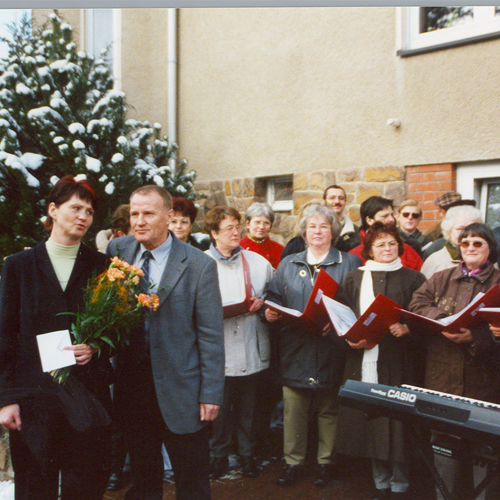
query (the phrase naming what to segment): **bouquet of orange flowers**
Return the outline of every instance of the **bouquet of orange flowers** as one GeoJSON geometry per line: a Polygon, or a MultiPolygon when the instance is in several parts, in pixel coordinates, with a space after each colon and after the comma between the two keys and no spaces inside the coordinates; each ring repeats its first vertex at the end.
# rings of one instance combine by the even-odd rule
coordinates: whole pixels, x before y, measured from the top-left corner
{"type": "MultiPolygon", "coordinates": [[[[84,293],[84,301],[83,310],[76,313],[61,313],[74,315],[75,319],[70,331],[74,340],[72,344],[85,344],[97,350],[99,356],[105,346],[111,355],[122,345],[126,344],[131,331],[145,321],[144,307],[154,311],[159,307],[159,297],[155,294],[140,293],[140,277],[145,275],[140,268],[114,257],[108,269],[98,276],[90,281],[84,293]]],[[[64,383],[69,375],[70,367],[66,367],[51,372],[54,380],[60,383],[64,383]]]]}

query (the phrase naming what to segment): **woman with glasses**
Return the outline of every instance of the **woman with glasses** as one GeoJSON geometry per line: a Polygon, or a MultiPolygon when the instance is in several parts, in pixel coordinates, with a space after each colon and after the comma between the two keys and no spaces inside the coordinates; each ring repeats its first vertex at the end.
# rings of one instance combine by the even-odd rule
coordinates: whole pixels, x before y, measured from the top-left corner
{"type": "Polygon", "coordinates": [[[428,279],[436,272],[456,266],[461,260],[460,256],[458,239],[463,229],[467,226],[473,223],[482,223],[482,215],[479,209],[468,205],[454,207],[449,209],[441,223],[442,232],[446,242],[444,247],[440,250],[430,255],[424,262],[421,271],[428,279]]]}
{"type": "Polygon", "coordinates": [[[429,237],[422,234],[418,227],[422,217],[422,210],[417,201],[408,199],[404,201],[400,206],[396,216],[399,227],[399,232],[403,241],[411,246],[422,256],[423,251],[433,242],[429,237]]]}
{"type": "Polygon", "coordinates": [[[210,243],[208,236],[201,233],[196,233],[196,237],[191,233],[197,214],[198,210],[195,205],[191,200],[181,197],[174,197],[172,200],[172,207],[174,211],[174,215],[169,225],[169,229],[173,232],[178,239],[203,251],[208,250],[210,243]]]}
{"type": "MultiPolygon", "coordinates": [[[[366,265],[349,273],[336,295],[335,299],[349,306],[358,317],[367,309],[379,293],[391,299],[403,308],[407,308],[414,292],[425,282],[425,278],[420,272],[403,266],[400,257],[404,251],[403,242],[395,226],[376,222],[366,232],[362,255],[366,260],[366,265]]],[[[402,422],[382,417],[367,421],[364,412],[341,406],[337,433],[336,448],[337,453],[371,458],[373,477],[376,490],[372,500],[404,498],[409,487],[407,461],[402,422]]],[[[388,333],[377,346],[368,349],[366,339],[357,343],[347,342],[351,348],[347,354],[344,378],[394,386],[409,383],[416,385],[415,374],[417,370],[414,353],[418,352],[413,344],[409,326],[402,321],[391,325],[388,333]]]]}
{"type": "Polygon", "coordinates": [[[254,252],[243,250],[239,244],[241,236],[240,215],[235,208],[224,206],[216,206],[207,213],[205,219],[205,230],[210,236],[212,243],[206,253],[216,260],[222,301],[223,305],[243,302],[246,296],[251,303],[247,311],[224,315],[225,373],[224,399],[217,418],[213,423],[213,432],[210,444],[212,459],[210,473],[211,479],[216,479],[227,473],[229,467],[228,458],[233,449],[232,444],[233,434],[236,438],[243,476],[254,478],[258,474],[254,454],[254,442],[253,429],[257,382],[261,372],[269,367],[270,359],[270,345],[267,325],[257,313],[262,306],[265,292],[273,272],[271,264],[263,257],[254,252]]]}
{"type": "MultiPolygon", "coordinates": [[[[482,323],[469,329],[463,328],[459,331],[449,331],[445,329],[439,334],[428,334],[427,339],[427,352],[425,382],[425,388],[452,394],[496,403],[500,403],[500,372],[496,366],[487,362],[493,350],[494,341],[487,323],[482,323]]],[[[494,267],[497,257],[497,245],[491,229],[486,224],[474,223],[464,227],[457,239],[460,257],[459,265],[436,273],[414,293],[409,310],[435,320],[456,314],[469,305],[479,292],[486,292],[494,285],[500,282],[500,271],[494,267]]],[[[472,471],[453,458],[435,455],[435,464],[442,476],[453,498],[471,498],[472,471]],[[466,493],[463,497],[455,496],[458,492],[466,493]]],[[[438,499],[443,498],[438,491],[438,499]]]]}
{"type": "MultiPolygon", "coordinates": [[[[333,332],[329,324],[315,333],[311,333],[279,323],[278,344],[280,378],[283,386],[284,416],[284,452],[286,465],[276,484],[289,486],[304,476],[308,433],[309,413],[314,404],[317,408],[318,440],[316,485],[323,487],[334,477],[333,445],[335,440],[337,397],[338,390],[342,377],[344,358],[344,347],[333,332]]],[[[319,272],[322,268],[336,281],[341,284],[349,272],[362,264],[356,256],[338,251],[334,245],[342,229],[333,210],[323,205],[313,204],[305,210],[299,224],[301,235],[307,243],[306,250],[286,257],[280,264],[270,283],[266,298],[280,305],[300,311],[304,310],[319,272]]],[[[281,321],[281,315],[268,308],[265,312],[266,319],[271,322],[281,321]]]]}
{"type": "Polygon", "coordinates": [[[268,260],[275,270],[278,266],[284,246],[277,242],[270,239],[269,234],[275,219],[275,215],[271,207],[266,203],[255,202],[247,210],[245,214],[245,223],[248,234],[240,241],[240,245],[243,249],[252,251],[258,253],[268,260]]]}

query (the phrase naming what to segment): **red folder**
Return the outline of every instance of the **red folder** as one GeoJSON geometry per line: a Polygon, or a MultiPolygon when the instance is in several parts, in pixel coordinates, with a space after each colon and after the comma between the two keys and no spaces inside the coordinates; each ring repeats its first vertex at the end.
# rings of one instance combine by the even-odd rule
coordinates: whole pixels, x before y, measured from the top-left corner
{"type": "Polygon", "coordinates": [[[324,327],[329,321],[329,316],[321,299],[323,295],[332,298],[337,292],[339,285],[324,269],[320,269],[311,293],[303,313],[299,311],[279,305],[271,301],[265,301],[265,304],[271,309],[282,315],[282,322],[294,328],[306,331],[320,336],[324,327]]]}
{"type": "Polygon", "coordinates": [[[223,319],[231,318],[237,316],[244,315],[248,313],[252,303],[251,299],[252,295],[252,290],[250,270],[247,262],[242,252],[241,255],[243,269],[245,288],[245,297],[243,301],[235,303],[223,304],[223,319]]]}
{"type": "MultiPolygon", "coordinates": [[[[345,338],[354,343],[364,340],[368,342],[367,348],[371,349],[377,345],[385,336],[389,331],[389,327],[400,320],[400,306],[390,299],[379,293],[368,308],[344,334],[337,332],[339,336],[345,338]]],[[[332,309],[327,307],[327,311],[331,314],[333,313],[332,309]]]]}
{"type": "Polygon", "coordinates": [[[482,322],[486,321],[483,317],[478,314],[477,310],[487,307],[491,307],[500,303],[500,287],[496,284],[491,288],[482,296],[474,300],[466,307],[461,311],[453,316],[453,321],[444,323],[401,309],[401,314],[410,320],[412,324],[420,328],[436,333],[440,333],[443,331],[454,333],[460,332],[460,328],[470,328],[482,322]]]}
{"type": "Polygon", "coordinates": [[[497,308],[488,308],[484,307],[486,308],[476,310],[478,316],[484,321],[495,327],[500,327],[500,308],[496,307],[497,308]]]}

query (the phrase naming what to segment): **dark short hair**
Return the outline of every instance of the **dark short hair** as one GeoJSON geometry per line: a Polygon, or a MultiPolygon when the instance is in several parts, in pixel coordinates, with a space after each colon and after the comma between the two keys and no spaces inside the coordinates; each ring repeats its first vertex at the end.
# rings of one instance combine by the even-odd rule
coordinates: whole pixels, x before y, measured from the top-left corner
{"type": "Polygon", "coordinates": [[[114,237],[118,237],[118,231],[122,231],[126,236],[130,230],[130,204],[123,204],[118,207],[114,212],[112,216],[111,223],[111,229],[114,237]]]}
{"type": "Polygon", "coordinates": [[[368,217],[373,219],[378,212],[390,206],[393,209],[393,201],[389,199],[378,196],[371,196],[361,203],[360,208],[360,215],[362,224],[362,228],[366,231],[369,226],[366,222],[366,220],[368,217]]]}
{"type": "Polygon", "coordinates": [[[216,206],[207,212],[204,221],[204,227],[205,231],[210,237],[211,241],[215,244],[215,241],[212,236],[211,232],[214,231],[217,233],[219,232],[220,224],[223,220],[229,217],[235,217],[239,223],[241,220],[241,215],[235,208],[226,206],[216,206]]]}
{"type": "Polygon", "coordinates": [[[323,196],[323,199],[326,200],[327,193],[329,189],[339,189],[343,191],[344,192],[344,196],[346,196],[346,193],[344,188],[338,185],[334,184],[330,185],[324,190],[323,196]]]}
{"type": "Polygon", "coordinates": [[[363,247],[361,255],[365,260],[373,259],[370,255],[370,251],[374,243],[381,235],[386,234],[394,237],[398,244],[398,255],[401,256],[404,251],[404,243],[400,235],[398,230],[394,224],[385,224],[380,221],[376,221],[367,231],[363,243],[363,247]]]}
{"type": "Polygon", "coordinates": [[[137,189],[130,195],[130,201],[134,195],[138,194],[143,196],[147,195],[151,193],[155,193],[159,195],[162,199],[165,207],[167,211],[172,209],[172,198],[169,192],[164,188],[157,185],[147,185],[137,189]]]}
{"type": "MultiPolygon", "coordinates": [[[[469,236],[474,236],[479,237],[487,241],[489,248],[489,255],[488,259],[492,264],[498,261],[498,249],[496,240],[493,233],[491,229],[487,224],[481,223],[472,223],[464,228],[461,232],[458,239],[459,243],[465,238],[469,236]]],[[[459,250],[461,256],[461,248],[459,244],[459,250]]]]}
{"type": "MultiPolygon", "coordinates": [[[[89,202],[94,210],[97,210],[97,197],[93,186],[86,180],[76,180],[74,176],[70,175],[66,175],[59,180],[50,191],[47,202],[47,210],[53,202],[57,208],[58,207],[69,200],[75,195],[82,200],[89,202]]],[[[53,219],[48,213],[44,224],[45,228],[50,231],[53,227],[53,219]]]]}
{"type": "Polygon", "coordinates": [[[174,211],[179,213],[186,217],[189,217],[191,224],[193,224],[195,220],[198,211],[194,203],[190,200],[183,197],[174,197],[172,200],[172,207],[174,211]]]}

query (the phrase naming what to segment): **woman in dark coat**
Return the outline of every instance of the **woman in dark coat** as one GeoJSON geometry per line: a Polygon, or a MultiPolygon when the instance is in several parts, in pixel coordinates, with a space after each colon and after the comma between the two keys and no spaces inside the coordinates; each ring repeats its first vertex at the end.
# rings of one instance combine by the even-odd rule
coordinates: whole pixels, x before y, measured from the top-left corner
{"type": "MultiPolygon", "coordinates": [[[[318,473],[316,484],[323,487],[333,477],[333,446],[335,438],[336,416],[336,398],[342,375],[344,358],[343,347],[331,331],[325,330],[312,334],[280,323],[278,344],[280,376],[283,386],[284,416],[284,449],[286,466],[276,483],[286,487],[299,479],[304,469],[307,441],[309,411],[314,400],[318,408],[318,473]]],[[[305,308],[320,269],[324,269],[336,282],[342,283],[348,272],[358,267],[362,262],[356,257],[339,251],[332,246],[340,233],[340,226],[333,211],[328,207],[315,204],[306,209],[300,221],[300,231],[308,246],[305,251],[289,256],[282,260],[269,284],[266,299],[287,307],[301,311],[305,308]]],[[[267,308],[264,314],[269,322],[280,321],[281,315],[267,308]]]]}
{"type": "MultiPolygon", "coordinates": [[[[404,308],[408,307],[413,293],[424,283],[425,278],[420,272],[402,266],[399,256],[403,253],[403,243],[395,226],[376,222],[369,229],[364,240],[363,257],[367,259],[367,265],[349,273],[334,299],[347,304],[359,317],[380,292],[404,308]]],[[[360,456],[368,456],[372,458],[373,474],[376,490],[373,500],[403,497],[409,486],[406,472],[404,448],[403,428],[401,422],[383,417],[368,421],[363,412],[345,407],[341,407],[337,432],[336,449],[338,453],[360,456]]],[[[394,386],[406,383],[415,383],[415,362],[419,362],[413,358],[417,351],[411,344],[410,329],[408,325],[398,322],[390,327],[390,331],[374,349],[366,349],[366,341],[348,344],[352,347],[347,354],[344,378],[394,386]]]]}
{"type": "Polygon", "coordinates": [[[66,176],[55,185],[49,196],[46,226],[51,230],[49,239],[31,249],[8,257],[4,264],[0,284],[0,423],[10,431],[10,444],[15,477],[15,500],[56,500],[58,496],[59,476],[61,471],[61,499],[101,500],[109,475],[109,424],[111,368],[105,356],[98,357],[91,347],[81,344],[64,348],[74,351],[76,362],[65,385],[54,382],[51,375],[43,372],[37,345],[37,335],[69,328],[72,317],[60,313],[75,312],[82,306],[83,290],[91,276],[104,270],[106,263],[106,256],[81,244],[81,240],[91,224],[96,200],[94,191],[89,183],[66,176]]]}

